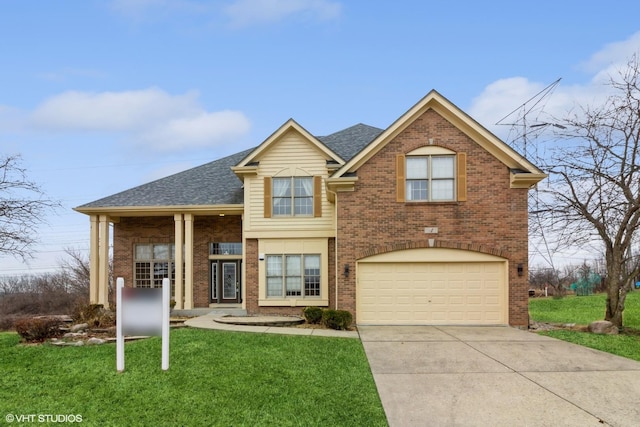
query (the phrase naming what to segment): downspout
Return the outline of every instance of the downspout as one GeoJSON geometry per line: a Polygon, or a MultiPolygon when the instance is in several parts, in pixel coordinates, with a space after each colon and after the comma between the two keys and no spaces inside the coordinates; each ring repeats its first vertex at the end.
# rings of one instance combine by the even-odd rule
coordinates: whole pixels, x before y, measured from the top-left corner
{"type": "Polygon", "coordinates": [[[337,192],[331,191],[327,185],[326,191],[334,195],[334,255],[335,259],[334,263],[335,273],[334,275],[335,279],[335,309],[338,310],[338,281],[339,277],[338,248],[338,208],[337,210],[338,203],[338,199],[337,192]]]}

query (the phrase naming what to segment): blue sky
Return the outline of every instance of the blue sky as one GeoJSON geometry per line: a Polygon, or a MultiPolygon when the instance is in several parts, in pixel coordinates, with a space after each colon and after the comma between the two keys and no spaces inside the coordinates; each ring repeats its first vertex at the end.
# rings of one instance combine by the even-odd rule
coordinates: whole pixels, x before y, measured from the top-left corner
{"type": "Polygon", "coordinates": [[[465,1],[434,2],[420,1],[257,0],[102,0],[62,1],[8,0],[0,3],[0,155],[20,154],[30,178],[40,184],[45,192],[63,205],[38,232],[41,242],[35,249],[34,259],[26,263],[8,257],[0,258],[0,275],[54,270],[66,247],[88,252],[89,219],[71,208],[149,181],[257,145],[291,116],[314,135],[326,135],[360,122],[385,128],[433,88],[506,140],[509,136],[506,128],[492,125],[554,80],[563,78],[546,105],[550,113],[560,115],[576,103],[591,102],[603,94],[602,80],[632,54],[640,51],[640,3],[628,1],[465,1]]]}

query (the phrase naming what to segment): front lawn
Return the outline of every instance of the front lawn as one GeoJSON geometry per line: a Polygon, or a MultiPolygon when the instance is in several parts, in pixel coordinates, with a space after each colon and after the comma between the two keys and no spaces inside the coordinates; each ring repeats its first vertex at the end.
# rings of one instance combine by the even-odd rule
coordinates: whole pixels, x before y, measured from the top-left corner
{"type": "MultiPolygon", "coordinates": [[[[624,314],[624,331],[619,335],[596,335],[585,332],[570,330],[556,330],[541,332],[542,334],[614,354],[640,361],[640,291],[634,291],[627,295],[624,314]]],[[[529,311],[532,319],[539,322],[556,323],[574,323],[578,325],[587,325],[593,321],[604,319],[606,295],[602,294],[588,296],[568,296],[560,299],[548,298],[533,298],[529,300],[529,311]]]]}
{"type": "Polygon", "coordinates": [[[10,414],[76,414],[82,416],[82,425],[119,426],[261,426],[308,426],[312,425],[377,426],[387,425],[385,416],[361,342],[353,339],[242,333],[184,328],[171,331],[170,370],[161,371],[161,339],[157,337],[125,344],[126,368],[124,373],[117,373],[115,367],[115,344],[89,347],[56,347],[49,345],[20,345],[18,334],[0,332],[0,417],[10,414]]]}

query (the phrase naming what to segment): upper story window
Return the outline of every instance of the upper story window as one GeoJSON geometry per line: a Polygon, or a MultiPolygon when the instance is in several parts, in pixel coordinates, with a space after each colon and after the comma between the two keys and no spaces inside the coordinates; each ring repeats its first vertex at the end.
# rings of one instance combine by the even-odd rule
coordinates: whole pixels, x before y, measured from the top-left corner
{"type": "Polygon", "coordinates": [[[313,177],[287,177],[285,178],[273,178],[272,182],[273,184],[272,194],[273,202],[273,216],[309,216],[313,215],[313,177]]]}
{"type": "Polygon", "coordinates": [[[450,201],[455,200],[455,156],[451,155],[441,155],[437,156],[406,156],[406,201],[450,201]]]}
{"type": "Polygon", "coordinates": [[[467,201],[467,179],[466,152],[454,152],[443,147],[433,146],[421,147],[406,154],[397,154],[396,159],[396,193],[398,202],[426,202],[467,201]]]}
{"type": "Polygon", "coordinates": [[[264,177],[264,218],[292,216],[311,217],[322,217],[322,176],[288,177],[267,177],[264,177]]]}

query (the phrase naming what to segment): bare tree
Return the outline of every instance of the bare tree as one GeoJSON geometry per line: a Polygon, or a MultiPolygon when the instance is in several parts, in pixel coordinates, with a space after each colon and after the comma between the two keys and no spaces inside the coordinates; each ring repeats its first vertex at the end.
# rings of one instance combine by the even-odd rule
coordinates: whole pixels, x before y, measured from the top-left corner
{"type": "Polygon", "coordinates": [[[9,255],[24,259],[30,256],[29,248],[36,242],[36,227],[43,222],[44,212],[59,205],[54,201],[47,199],[38,185],[27,178],[26,170],[20,166],[20,156],[5,156],[0,158],[0,256],[9,255]]]}
{"type": "Polygon", "coordinates": [[[605,318],[622,328],[626,295],[632,282],[639,272],[638,262],[632,262],[632,248],[638,244],[637,232],[640,225],[640,65],[635,55],[617,76],[612,76],[609,82],[613,93],[599,106],[583,106],[560,122],[562,130],[557,133],[561,141],[546,158],[537,160],[550,175],[548,184],[541,188],[538,211],[543,212],[544,220],[543,228],[560,237],[566,245],[588,245],[597,242],[605,256],[607,296],[605,318]]]}
{"type": "Polygon", "coordinates": [[[64,273],[67,280],[68,292],[79,294],[84,294],[88,297],[90,285],[90,265],[88,257],[84,255],[79,251],[68,247],[65,252],[69,258],[60,261],[59,265],[64,273]]]}

